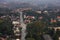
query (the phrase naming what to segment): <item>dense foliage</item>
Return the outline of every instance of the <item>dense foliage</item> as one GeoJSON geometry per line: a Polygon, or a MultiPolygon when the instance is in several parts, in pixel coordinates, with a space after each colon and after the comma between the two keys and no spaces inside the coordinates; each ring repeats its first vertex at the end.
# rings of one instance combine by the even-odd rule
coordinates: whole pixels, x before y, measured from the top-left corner
{"type": "Polygon", "coordinates": [[[0,36],[4,36],[5,34],[5,36],[10,35],[12,35],[12,28],[13,26],[11,21],[9,17],[7,17],[3,19],[0,19],[0,36]]]}
{"type": "Polygon", "coordinates": [[[36,40],[41,40],[39,39],[43,40],[41,38],[41,35],[46,33],[47,29],[46,31],[47,27],[47,23],[42,21],[38,21],[31,23],[27,25],[27,34],[26,38],[32,38],[36,40]]]}

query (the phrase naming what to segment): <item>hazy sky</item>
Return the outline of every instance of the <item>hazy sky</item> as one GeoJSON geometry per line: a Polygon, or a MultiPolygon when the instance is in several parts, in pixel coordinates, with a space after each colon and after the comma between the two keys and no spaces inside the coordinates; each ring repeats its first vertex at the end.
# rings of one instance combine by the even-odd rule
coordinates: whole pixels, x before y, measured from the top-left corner
{"type": "Polygon", "coordinates": [[[60,0],[0,0],[1,1],[16,1],[27,2],[32,2],[33,1],[34,2],[43,1],[47,2],[45,1],[51,1],[49,2],[53,1],[57,1],[55,2],[59,1],[60,1],[60,0]]]}
{"type": "Polygon", "coordinates": [[[60,3],[60,0],[0,0],[1,3],[2,1],[9,2],[17,2],[15,1],[20,2],[25,2],[36,3],[60,3]]]}

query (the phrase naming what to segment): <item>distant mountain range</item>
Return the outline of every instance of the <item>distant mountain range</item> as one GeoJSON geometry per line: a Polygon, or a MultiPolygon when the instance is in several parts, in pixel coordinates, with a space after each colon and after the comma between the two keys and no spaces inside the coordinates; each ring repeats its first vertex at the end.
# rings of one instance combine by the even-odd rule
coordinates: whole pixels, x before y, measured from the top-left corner
{"type": "Polygon", "coordinates": [[[24,8],[28,7],[29,8],[30,7],[36,9],[48,7],[60,7],[60,0],[0,0],[0,7],[4,7],[13,8],[22,8],[26,7],[24,8]]]}
{"type": "Polygon", "coordinates": [[[24,2],[29,3],[38,4],[43,3],[41,4],[46,3],[48,4],[49,3],[56,4],[60,4],[60,0],[0,0],[0,2],[24,2]]]}

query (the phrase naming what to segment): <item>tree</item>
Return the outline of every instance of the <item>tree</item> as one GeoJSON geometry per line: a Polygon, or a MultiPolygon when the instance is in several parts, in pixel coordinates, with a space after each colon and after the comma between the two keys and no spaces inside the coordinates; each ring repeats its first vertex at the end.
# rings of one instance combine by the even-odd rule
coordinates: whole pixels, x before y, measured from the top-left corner
{"type": "Polygon", "coordinates": [[[0,23],[0,32],[3,36],[6,35],[11,35],[12,34],[12,30],[13,26],[10,18],[8,17],[7,17],[3,19],[0,19],[1,20],[0,23]]]}
{"type": "Polygon", "coordinates": [[[36,40],[33,38],[28,38],[25,40],[36,40]]]}
{"type": "Polygon", "coordinates": [[[37,39],[35,40],[40,40],[42,38],[39,36],[45,33],[45,28],[47,28],[47,23],[43,21],[37,21],[32,23],[31,23],[27,25],[27,33],[28,31],[26,38],[29,37],[37,39]]]}
{"type": "Polygon", "coordinates": [[[58,28],[53,38],[55,40],[59,40],[60,32],[58,28]]]}

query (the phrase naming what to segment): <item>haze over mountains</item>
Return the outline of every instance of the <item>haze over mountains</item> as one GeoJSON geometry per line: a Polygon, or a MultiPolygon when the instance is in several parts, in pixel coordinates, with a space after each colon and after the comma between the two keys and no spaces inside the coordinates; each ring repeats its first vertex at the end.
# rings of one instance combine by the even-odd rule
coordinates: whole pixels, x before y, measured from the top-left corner
{"type": "Polygon", "coordinates": [[[60,3],[60,0],[0,0],[0,2],[28,2],[37,4],[41,2],[42,3],[60,3]]]}
{"type": "Polygon", "coordinates": [[[35,7],[39,6],[40,8],[40,6],[43,7],[41,5],[45,6],[46,5],[55,6],[59,6],[60,8],[60,0],[0,0],[0,7],[11,7],[9,8],[14,7],[12,8],[17,7],[35,7]]]}

